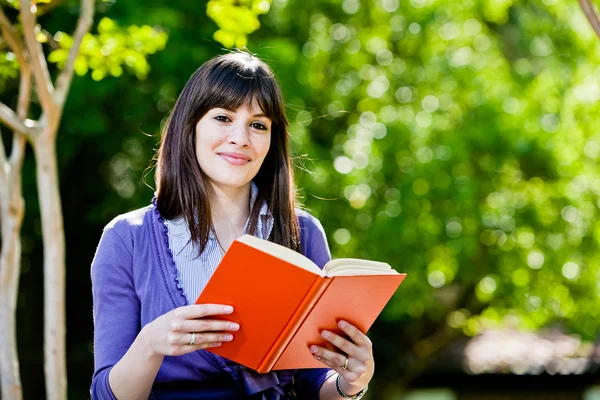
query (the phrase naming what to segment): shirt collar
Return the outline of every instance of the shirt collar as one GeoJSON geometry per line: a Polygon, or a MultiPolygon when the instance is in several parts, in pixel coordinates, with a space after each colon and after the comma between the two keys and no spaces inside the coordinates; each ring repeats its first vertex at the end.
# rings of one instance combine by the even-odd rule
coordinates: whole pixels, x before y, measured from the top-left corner
{"type": "MultiPolygon", "coordinates": [[[[182,250],[191,240],[191,235],[188,224],[184,216],[181,215],[176,218],[164,221],[168,227],[168,232],[171,237],[171,250],[176,257],[182,250]]],[[[269,210],[267,202],[263,199],[259,212],[257,231],[256,236],[263,239],[267,239],[272,229],[273,223],[273,217],[269,210]]],[[[250,209],[254,206],[258,193],[258,188],[255,183],[251,180],[250,209]]],[[[209,240],[216,240],[212,228],[209,232],[209,240]]],[[[247,219],[245,229],[247,229],[248,220],[247,219]]]]}

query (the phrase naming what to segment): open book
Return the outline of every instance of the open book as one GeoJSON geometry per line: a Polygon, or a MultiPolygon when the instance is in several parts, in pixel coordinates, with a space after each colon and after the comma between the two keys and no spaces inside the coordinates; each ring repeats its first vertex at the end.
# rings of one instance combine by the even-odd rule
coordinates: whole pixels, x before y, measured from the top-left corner
{"type": "Polygon", "coordinates": [[[232,314],[210,317],[215,319],[230,320],[240,324],[240,331],[233,332],[234,340],[218,347],[205,349],[262,373],[281,369],[326,368],[325,364],[315,360],[309,350],[309,346],[313,344],[328,348],[334,351],[341,351],[320,336],[320,332],[325,329],[346,337],[336,323],[342,318],[366,333],[406,276],[397,272],[388,264],[374,261],[346,258],[331,260],[321,269],[304,255],[280,245],[249,235],[244,235],[233,242],[195,304],[212,303],[232,305],[235,309],[232,314]]]}

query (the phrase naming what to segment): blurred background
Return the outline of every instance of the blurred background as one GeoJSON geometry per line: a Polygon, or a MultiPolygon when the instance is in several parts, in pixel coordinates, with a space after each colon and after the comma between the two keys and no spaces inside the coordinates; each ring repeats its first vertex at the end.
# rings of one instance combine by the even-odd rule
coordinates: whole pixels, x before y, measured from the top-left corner
{"type": "MultiPolygon", "coordinates": [[[[283,89],[295,158],[299,200],[324,224],[333,257],[359,257],[384,261],[409,275],[368,334],[374,343],[376,373],[366,398],[401,400],[502,399],[599,399],[600,327],[600,223],[597,219],[600,205],[600,43],[576,0],[275,0],[258,2],[260,27],[247,36],[247,48],[271,66],[283,89]]],[[[147,62],[117,46],[98,46],[98,56],[134,56],[121,71],[80,66],[70,91],[58,137],[59,173],[67,243],[67,328],[69,399],[88,399],[93,366],[90,265],[103,228],[114,216],[149,204],[154,191],[152,162],[161,128],[183,85],[203,62],[225,52],[229,38],[216,36],[220,15],[208,16],[206,1],[108,0],[98,2],[92,34],[118,36],[119,27],[139,26],[147,62]]],[[[22,231],[23,254],[17,313],[18,345],[25,399],[45,399],[42,356],[43,284],[41,229],[33,157],[26,157],[23,178],[26,213],[22,231]]],[[[59,31],[71,32],[79,11],[78,1],[64,0],[38,20],[58,43],[45,43],[46,54],[61,47],[59,31]]],[[[13,59],[3,49],[0,59],[0,100],[14,106],[18,88],[13,59]]],[[[5,147],[10,150],[10,132],[2,130],[5,147]]]]}

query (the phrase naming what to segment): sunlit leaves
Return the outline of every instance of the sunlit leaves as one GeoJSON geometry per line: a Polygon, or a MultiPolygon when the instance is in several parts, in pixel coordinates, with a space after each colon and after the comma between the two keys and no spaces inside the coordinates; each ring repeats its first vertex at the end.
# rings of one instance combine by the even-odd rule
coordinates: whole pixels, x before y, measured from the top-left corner
{"type": "Polygon", "coordinates": [[[247,45],[247,36],[258,29],[260,25],[258,18],[261,14],[265,14],[269,11],[271,4],[271,0],[244,0],[240,1],[226,0],[210,0],[207,5],[207,15],[217,24],[219,28],[214,34],[213,38],[227,48],[237,47],[242,48],[247,45]]]}
{"type": "Polygon", "coordinates": [[[18,75],[18,63],[16,60],[16,56],[11,52],[0,52],[0,92],[5,90],[8,81],[15,79],[18,75]]]}
{"type": "Polygon", "coordinates": [[[503,24],[507,22],[509,17],[508,15],[510,7],[512,6],[513,0],[483,0],[483,14],[485,19],[490,22],[499,24],[503,24]]]}
{"type": "MultiPolygon", "coordinates": [[[[35,4],[47,4],[52,2],[53,0],[33,0],[31,1],[32,5],[32,11],[35,12],[36,10],[35,4]]],[[[17,0],[6,0],[5,3],[17,9],[20,7],[20,2],[17,0]]],[[[54,0],[56,1],[58,1],[59,0],[54,0]]]]}
{"type": "MultiPolygon", "coordinates": [[[[94,80],[100,80],[110,75],[116,77],[120,76],[125,69],[136,75],[139,79],[144,79],[148,74],[150,67],[147,60],[147,56],[161,50],[165,47],[167,39],[167,33],[147,25],[139,26],[132,25],[126,28],[121,27],[112,20],[105,17],[98,23],[98,35],[87,34],[82,42],[79,54],[74,65],[75,72],[82,77],[91,69],[91,75],[94,80]]],[[[54,38],[60,47],[49,54],[48,60],[62,68],[67,59],[69,50],[73,43],[73,38],[66,33],[58,32],[54,38]]]]}

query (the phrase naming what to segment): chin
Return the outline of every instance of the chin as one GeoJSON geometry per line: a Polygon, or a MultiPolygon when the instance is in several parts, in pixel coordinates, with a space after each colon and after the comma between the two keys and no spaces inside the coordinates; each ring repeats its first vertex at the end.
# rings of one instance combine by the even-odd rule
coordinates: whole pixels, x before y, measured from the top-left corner
{"type": "Polygon", "coordinates": [[[224,187],[232,187],[237,188],[242,187],[250,183],[251,179],[243,178],[245,179],[235,178],[223,178],[221,179],[216,179],[212,180],[214,184],[224,187]]]}

